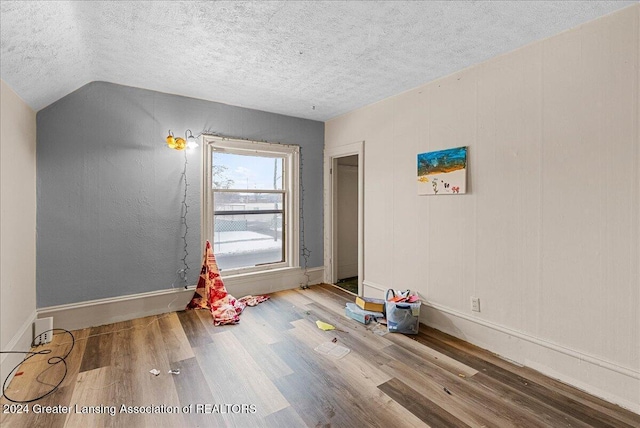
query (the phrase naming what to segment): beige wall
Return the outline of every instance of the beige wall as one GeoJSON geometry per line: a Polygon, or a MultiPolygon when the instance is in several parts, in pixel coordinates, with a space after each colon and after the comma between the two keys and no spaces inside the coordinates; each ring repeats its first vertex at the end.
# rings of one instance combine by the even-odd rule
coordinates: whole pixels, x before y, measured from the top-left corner
{"type": "MultiPolygon", "coordinates": [[[[19,350],[28,349],[32,338],[31,326],[36,313],[35,257],[36,235],[36,113],[1,79],[0,98],[0,244],[0,346],[2,350],[14,349],[19,350]]],[[[1,382],[17,362],[21,360],[23,356],[2,354],[1,382]]]]}
{"type": "Polygon", "coordinates": [[[639,27],[640,4],[399,95],[326,122],[325,150],[365,139],[365,295],[380,296],[387,287],[418,289],[430,305],[423,312],[425,321],[445,331],[568,382],[640,413],[640,246],[639,27]],[[468,195],[416,196],[416,154],[456,146],[469,146],[468,195]],[[480,297],[482,313],[471,312],[470,297],[480,297]]]}

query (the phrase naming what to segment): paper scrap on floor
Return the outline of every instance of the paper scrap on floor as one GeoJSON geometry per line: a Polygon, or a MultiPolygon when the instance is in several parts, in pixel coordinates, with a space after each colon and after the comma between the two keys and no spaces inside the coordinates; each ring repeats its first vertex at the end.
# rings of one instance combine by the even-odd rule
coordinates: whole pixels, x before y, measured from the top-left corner
{"type": "Polygon", "coordinates": [[[379,336],[383,336],[387,334],[388,332],[386,324],[378,323],[370,330],[373,332],[373,333],[379,336]]]}
{"type": "Polygon", "coordinates": [[[317,320],[316,323],[317,326],[324,331],[333,330],[335,329],[335,326],[332,325],[319,320],[317,320]]]}
{"type": "Polygon", "coordinates": [[[321,354],[330,356],[336,359],[340,359],[349,353],[351,349],[336,344],[332,342],[325,342],[318,346],[314,350],[321,354]]]}

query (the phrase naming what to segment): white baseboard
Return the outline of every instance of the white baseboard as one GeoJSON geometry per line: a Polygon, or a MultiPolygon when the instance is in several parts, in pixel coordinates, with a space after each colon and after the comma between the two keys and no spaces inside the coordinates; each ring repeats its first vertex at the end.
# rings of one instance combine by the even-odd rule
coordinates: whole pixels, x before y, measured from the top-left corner
{"type": "MultiPolygon", "coordinates": [[[[181,288],[169,289],[70,304],[47,307],[38,309],[38,318],[53,317],[55,328],[62,328],[73,330],[96,326],[153,315],[182,310],[193,296],[195,285],[187,289],[181,288]]],[[[265,272],[223,277],[224,282],[228,292],[237,298],[247,295],[267,294],[298,287],[307,280],[302,269],[296,268],[288,268],[265,272]]],[[[309,284],[316,284],[322,282],[324,267],[308,268],[309,284]]]]}
{"type": "MultiPolygon", "coordinates": [[[[6,346],[6,349],[1,349],[4,351],[28,351],[30,350],[33,337],[33,324],[37,316],[37,312],[34,310],[32,314],[27,318],[23,324],[6,346]]],[[[1,354],[0,365],[0,384],[7,379],[7,384],[8,386],[15,373],[11,373],[9,380],[7,377],[16,365],[18,365],[24,358],[27,354],[1,354]]]]}
{"type": "MultiPolygon", "coordinates": [[[[497,354],[506,359],[531,368],[594,395],[640,414],[640,367],[634,369],[545,340],[483,319],[479,317],[468,314],[433,303],[423,301],[420,322],[497,354]]],[[[365,287],[364,295],[371,297],[383,297],[388,287],[366,280],[362,283],[365,287]]]]}
{"type": "Polygon", "coordinates": [[[593,395],[640,414],[640,368],[633,369],[532,336],[443,306],[423,301],[420,319],[424,324],[493,352],[511,361],[536,370],[546,375],[571,385],[593,395]]]}

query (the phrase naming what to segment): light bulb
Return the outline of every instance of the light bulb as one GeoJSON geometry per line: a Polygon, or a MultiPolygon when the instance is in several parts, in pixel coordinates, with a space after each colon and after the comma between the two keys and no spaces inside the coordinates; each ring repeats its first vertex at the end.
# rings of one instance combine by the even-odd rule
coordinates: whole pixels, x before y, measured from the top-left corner
{"type": "Polygon", "coordinates": [[[192,150],[199,146],[196,137],[192,134],[191,130],[187,130],[186,133],[187,148],[191,150],[192,150]]]}
{"type": "Polygon", "coordinates": [[[176,138],[175,139],[175,147],[173,147],[174,149],[179,150],[184,150],[186,147],[186,143],[184,139],[180,137],[176,138]]]}
{"type": "Polygon", "coordinates": [[[169,132],[169,134],[166,138],[167,146],[170,148],[175,149],[176,147],[176,140],[172,134],[170,130],[169,132]]]}
{"type": "Polygon", "coordinates": [[[192,137],[187,139],[187,149],[193,150],[199,146],[199,145],[196,141],[195,137],[192,137]]]}

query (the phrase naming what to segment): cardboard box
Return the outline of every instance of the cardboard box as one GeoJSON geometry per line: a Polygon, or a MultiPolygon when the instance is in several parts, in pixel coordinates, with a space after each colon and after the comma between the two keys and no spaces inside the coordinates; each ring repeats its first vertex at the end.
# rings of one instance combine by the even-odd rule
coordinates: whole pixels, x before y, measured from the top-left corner
{"type": "Polygon", "coordinates": [[[365,297],[357,297],[355,302],[358,307],[364,310],[378,312],[384,312],[385,308],[385,301],[382,299],[371,298],[365,297]]]}

